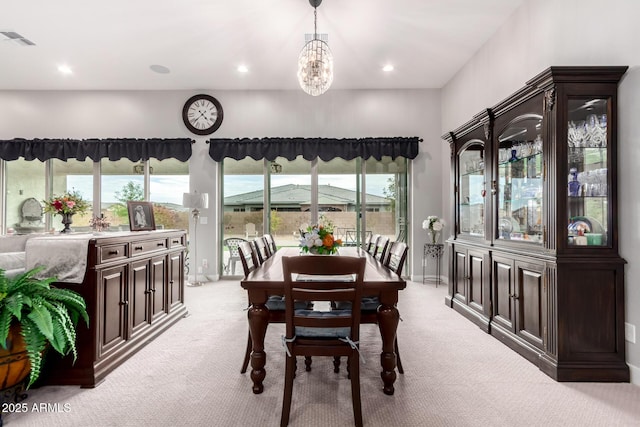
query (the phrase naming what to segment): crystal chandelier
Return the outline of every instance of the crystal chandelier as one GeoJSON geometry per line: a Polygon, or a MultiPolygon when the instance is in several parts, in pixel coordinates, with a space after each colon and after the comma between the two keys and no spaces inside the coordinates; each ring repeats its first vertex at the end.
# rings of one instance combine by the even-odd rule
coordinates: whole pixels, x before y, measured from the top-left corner
{"type": "Polygon", "coordinates": [[[300,53],[298,60],[298,70],[297,74],[299,83],[302,89],[308,94],[315,96],[321,95],[328,90],[332,83],[333,79],[333,57],[331,52],[327,43],[318,37],[317,28],[317,7],[321,4],[322,0],[309,0],[309,2],[314,8],[314,30],[313,39],[307,42],[300,53]]]}

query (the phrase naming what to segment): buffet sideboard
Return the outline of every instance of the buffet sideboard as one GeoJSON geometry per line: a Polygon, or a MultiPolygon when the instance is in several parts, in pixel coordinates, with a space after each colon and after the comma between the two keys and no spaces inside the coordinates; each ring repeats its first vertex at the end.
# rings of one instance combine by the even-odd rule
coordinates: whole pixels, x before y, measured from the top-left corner
{"type": "Polygon", "coordinates": [[[84,281],[80,284],[58,282],[55,286],[75,290],[85,298],[90,321],[88,329],[81,321],[77,330],[77,341],[78,357],[74,364],[72,354],[62,358],[51,353],[47,359],[44,374],[45,384],[79,385],[86,388],[95,387],[112,371],[139,350],[187,314],[187,310],[184,304],[184,262],[186,246],[186,232],[182,230],[159,230],[119,233],[107,233],[95,236],[88,241],[87,265],[84,281]]]}

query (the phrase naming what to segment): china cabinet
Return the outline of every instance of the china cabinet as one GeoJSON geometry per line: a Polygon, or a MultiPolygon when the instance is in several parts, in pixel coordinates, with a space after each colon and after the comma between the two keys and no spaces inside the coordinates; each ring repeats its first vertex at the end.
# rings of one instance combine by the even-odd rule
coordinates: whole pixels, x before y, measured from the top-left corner
{"type": "Polygon", "coordinates": [[[551,67],[527,82],[524,87],[505,100],[475,116],[469,122],[444,136],[451,148],[451,184],[454,190],[452,213],[453,233],[449,240],[449,290],[445,303],[534,363],[557,381],[629,381],[629,369],[625,362],[624,321],[624,261],[618,253],[617,186],[617,86],[628,67],[551,67]]]}

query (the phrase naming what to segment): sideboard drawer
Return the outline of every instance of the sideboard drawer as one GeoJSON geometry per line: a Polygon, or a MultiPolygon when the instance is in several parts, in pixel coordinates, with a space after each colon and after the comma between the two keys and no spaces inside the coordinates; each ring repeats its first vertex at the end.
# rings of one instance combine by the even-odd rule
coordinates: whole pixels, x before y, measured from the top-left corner
{"type": "Polygon", "coordinates": [[[104,263],[110,261],[127,258],[128,254],[127,251],[128,245],[125,243],[120,243],[122,244],[106,245],[99,248],[99,263],[104,263]]]}
{"type": "Polygon", "coordinates": [[[152,240],[133,242],[131,244],[131,257],[146,253],[167,249],[167,239],[155,239],[157,240],[152,240]]]}
{"type": "Polygon", "coordinates": [[[183,235],[181,236],[173,237],[169,239],[169,247],[172,248],[181,247],[185,246],[185,236],[183,235]]]}

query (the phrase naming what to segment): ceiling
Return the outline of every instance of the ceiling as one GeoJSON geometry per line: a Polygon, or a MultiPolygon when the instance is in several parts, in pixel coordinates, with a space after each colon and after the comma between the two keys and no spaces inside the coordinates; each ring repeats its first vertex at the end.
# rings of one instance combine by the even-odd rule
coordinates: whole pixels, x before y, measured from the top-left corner
{"type": "MultiPolygon", "coordinates": [[[[13,31],[33,42],[36,46],[25,46],[0,34],[0,90],[298,90],[296,75],[297,57],[304,44],[305,33],[313,33],[313,9],[308,0],[114,0],[103,2],[80,0],[4,1],[0,15],[0,32],[13,31]],[[63,76],[57,69],[60,64],[67,64],[74,72],[63,76]],[[151,71],[152,64],[168,68],[171,72],[163,74],[151,71]],[[238,65],[246,65],[250,70],[244,74],[237,71],[238,65]]],[[[324,0],[318,9],[318,33],[327,33],[335,64],[335,77],[332,89],[440,88],[448,82],[455,74],[509,17],[524,0],[324,0]],[[388,63],[395,65],[392,72],[383,72],[381,68],[388,63]]]]}

